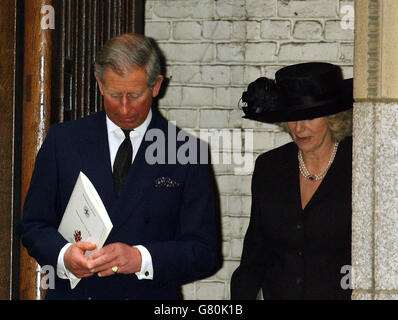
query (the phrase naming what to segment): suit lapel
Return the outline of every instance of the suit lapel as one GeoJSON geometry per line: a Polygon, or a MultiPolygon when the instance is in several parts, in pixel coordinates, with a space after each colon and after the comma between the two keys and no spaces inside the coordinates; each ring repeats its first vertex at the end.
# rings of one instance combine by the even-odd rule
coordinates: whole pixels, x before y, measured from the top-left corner
{"type": "Polygon", "coordinates": [[[350,182],[351,176],[351,170],[350,161],[351,160],[347,161],[349,156],[351,155],[351,146],[350,141],[347,140],[340,143],[334,160],[326,175],[310,200],[307,204],[306,209],[315,202],[321,201],[325,197],[327,197],[330,193],[335,192],[340,189],[345,190],[350,182]],[[348,181],[341,176],[343,175],[347,177],[348,181]]]}
{"type": "Polygon", "coordinates": [[[82,161],[82,170],[91,181],[99,194],[109,214],[112,210],[115,198],[113,186],[112,172],[111,168],[107,133],[105,112],[103,111],[97,114],[85,125],[80,139],[79,150],[82,161]]]}
{"type": "Polygon", "coordinates": [[[161,119],[161,116],[153,112],[151,123],[150,123],[146,132],[125,182],[120,191],[120,195],[115,204],[114,208],[110,214],[111,219],[114,226],[112,232],[116,232],[117,230],[131,214],[137,213],[136,209],[149,188],[153,185],[156,177],[159,173],[159,170],[165,166],[156,164],[152,165],[147,162],[145,158],[145,154],[147,149],[153,142],[146,139],[148,131],[152,129],[160,129],[167,139],[167,121],[161,119]]]}
{"type": "Polygon", "coordinates": [[[326,196],[336,188],[336,184],[341,183],[341,178],[338,177],[339,173],[336,167],[339,167],[343,157],[341,154],[341,150],[338,150],[335,160],[323,180],[314,193],[304,209],[302,209],[299,170],[299,165],[297,156],[298,150],[297,146],[294,143],[294,148],[292,147],[284,160],[285,166],[279,175],[281,191],[286,197],[286,199],[291,199],[291,200],[296,212],[301,214],[307,210],[314,203],[326,196]]]}
{"type": "Polygon", "coordinates": [[[167,140],[168,128],[167,121],[154,111],[151,122],[149,125],[125,182],[121,189],[119,198],[116,197],[113,186],[113,181],[106,124],[106,115],[103,110],[89,120],[82,131],[80,140],[79,149],[82,161],[82,170],[91,181],[98,192],[105,206],[113,224],[113,228],[108,240],[127,219],[133,214],[137,213],[137,208],[150,187],[154,184],[155,179],[164,166],[158,164],[152,165],[148,164],[145,158],[145,154],[147,149],[153,142],[146,138],[147,134],[150,129],[158,129],[165,135],[166,147],[167,152],[167,140]]]}
{"type": "Polygon", "coordinates": [[[292,147],[284,160],[285,167],[282,171],[282,177],[280,178],[283,182],[281,184],[281,191],[285,196],[288,201],[291,201],[292,208],[294,208],[294,212],[298,214],[302,212],[301,201],[300,189],[299,182],[299,175],[297,154],[298,150],[296,144],[293,144],[292,147]]]}

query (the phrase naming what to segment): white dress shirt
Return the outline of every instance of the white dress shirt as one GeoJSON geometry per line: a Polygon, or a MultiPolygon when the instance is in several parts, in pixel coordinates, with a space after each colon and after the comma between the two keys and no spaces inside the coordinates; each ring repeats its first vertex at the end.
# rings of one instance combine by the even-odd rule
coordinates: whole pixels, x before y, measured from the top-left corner
{"type": "MultiPolygon", "coordinates": [[[[110,157],[112,168],[119,147],[125,138],[123,131],[106,116],[106,121],[108,137],[110,157]]],[[[142,259],[141,270],[135,273],[138,279],[146,279],[153,280],[153,268],[151,255],[145,247],[141,245],[137,245],[136,248],[140,251],[142,259]]],[[[152,111],[150,109],[146,119],[142,124],[130,132],[130,137],[133,148],[132,163],[133,162],[138,151],[141,143],[152,117],[152,111]]],[[[61,250],[58,257],[57,274],[61,279],[76,279],[76,277],[65,267],[63,258],[66,250],[72,244],[68,242],[61,250]]]]}

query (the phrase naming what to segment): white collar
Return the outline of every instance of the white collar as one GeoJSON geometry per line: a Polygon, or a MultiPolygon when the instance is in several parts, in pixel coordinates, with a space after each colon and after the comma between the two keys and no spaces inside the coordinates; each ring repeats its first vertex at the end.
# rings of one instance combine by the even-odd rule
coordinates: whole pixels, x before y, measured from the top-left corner
{"type": "MultiPolygon", "coordinates": [[[[129,133],[137,136],[144,136],[147,129],[152,118],[152,112],[151,108],[150,108],[147,116],[143,123],[137,127],[132,131],[129,133]]],[[[109,137],[110,133],[114,132],[119,135],[121,134],[124,136],[122,131],[120,127],[118,126],[106,115],[106,122],[108,135],[109,137]]]]}

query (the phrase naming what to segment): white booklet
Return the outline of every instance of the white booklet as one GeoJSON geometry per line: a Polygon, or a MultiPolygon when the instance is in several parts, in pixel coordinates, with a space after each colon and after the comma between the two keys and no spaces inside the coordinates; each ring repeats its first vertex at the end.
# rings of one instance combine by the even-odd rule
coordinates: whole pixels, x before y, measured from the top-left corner
{"type": "MultiPolygon", "coordinates": [[[[91,242],[96,244],[96,250],[100,249],[105,242],[113,226],[103,203],[94,186],[84,173],[80,172],[58,229],[61,234],[68,242],[73,243],[80,241],[84,241],[91,242]]],[[[73,289],[80,280],[79,278],[71,279],[71,288],[73,289]]],[[[93,251],[86,251],[86,257],[93,251]]]]}

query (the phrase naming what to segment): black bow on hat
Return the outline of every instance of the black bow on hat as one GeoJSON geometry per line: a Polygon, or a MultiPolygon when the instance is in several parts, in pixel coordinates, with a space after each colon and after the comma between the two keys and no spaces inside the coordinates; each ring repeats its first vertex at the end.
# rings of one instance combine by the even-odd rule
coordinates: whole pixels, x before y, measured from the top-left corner
{"type": "Polygon", "coordinates": [[[276,72],[274,81],[265,77],[261,77],[249,84],[248,89],[242,94],[242,100],[247,105],[241,109],[245,112],[245,118],[268,123],[294,121],[310,119],[322,117],[340,112],[352,108],[353,104],[353,85],[352,78],[344,81],[340,67],[329,63],[317,62],[295,64],[282,68],[276,72]]]}

